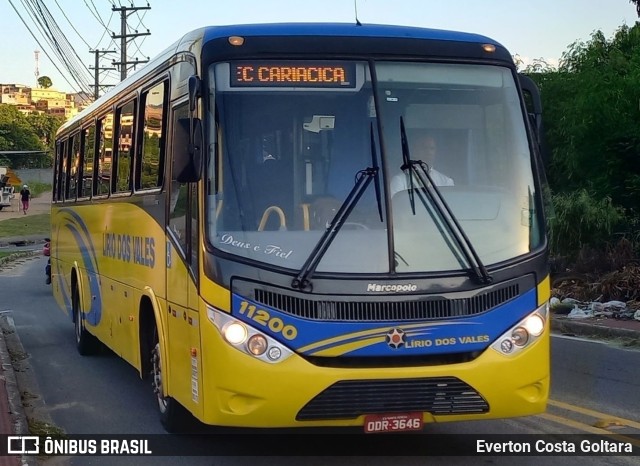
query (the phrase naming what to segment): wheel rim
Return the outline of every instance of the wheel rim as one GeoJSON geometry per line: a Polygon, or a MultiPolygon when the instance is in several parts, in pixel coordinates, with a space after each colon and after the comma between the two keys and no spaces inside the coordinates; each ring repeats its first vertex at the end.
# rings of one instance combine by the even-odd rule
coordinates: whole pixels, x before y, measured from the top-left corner
{"type": "Polygon", "coordinates": [[[167,399],[163,396],[162,377],[162,373],[160,353],[160,346],[158,342],[154,347],[152,356],[153,370],[153,378],[152,382],[153,384],[153,388],[157,398],[159,408],[162,414],[166,412],[168,403],[167,399]]]}

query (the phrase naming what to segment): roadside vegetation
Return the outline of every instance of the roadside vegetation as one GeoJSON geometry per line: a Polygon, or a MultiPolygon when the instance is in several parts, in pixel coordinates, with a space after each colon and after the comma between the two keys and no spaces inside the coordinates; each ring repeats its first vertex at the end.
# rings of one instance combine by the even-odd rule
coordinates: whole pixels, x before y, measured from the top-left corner
{"type": "MultiPolygon", "coordinates": [[[[25,235],[40,235],[49,236],[50,230],[50,213],[32,214],[15,218],[2,219],[0,216],[0,238],[15,237],[21,237],[25,235]]],[[[28,184],[33,198],[38,197],[44,193],[49,193],[52,189],[51,183],[31,182],[28,184]]],[[[0,251],[0,258],[2,258],[2,254],[0,251]]]]}
{"type": "MultiPolygon", "coordinates": [[[[28,183],[30,192],[32,197],[38,197],[44,193],[52,191],[52,186],[50,183],[34,182],[28,183]]],[[[21,188],[17,189],[18,193],[21,188]]]]}
{"type": "Polygon", "coordinates": [[[564,53],[557,70],[540,60],[523,71],[539,85],[544,108],[547,176],[552,194],[550,198],[552,209],[547,210],[552,258],[552,275],[558,297],[570,295],[578,299],[606,301],[612,299],[635,302],[640,285],[640,141],[640,85],[640,25],[622,26],[609,40],[599,31],[594,32],[589,42],[576,42],[564,53]]]}
{"type": "Polygon", "coordinates": [[[32,235],[43,235],[48,236],[50,232],[50,214],[44,214],[28,215],[23,217],[13,218],[0,221],[0,238],[11,237],[21,237],[27,234],[32,235]]]}

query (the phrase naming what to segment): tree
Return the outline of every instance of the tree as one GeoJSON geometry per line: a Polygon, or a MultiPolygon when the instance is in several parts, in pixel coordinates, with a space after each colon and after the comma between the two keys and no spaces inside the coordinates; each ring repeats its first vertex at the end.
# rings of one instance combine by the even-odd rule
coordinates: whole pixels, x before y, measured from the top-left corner
{"type": "Polygon", "coordinates": [[[39,86],[45,89],[46,89],[50,88],[53,84],[51,79],[47,76],[43,76],[39,78],[38,77],[38,82],[39,86]]]}
{"type": "MultiPolygon", "coordinates": [[[[38,135],[25,116],[19,112],[15,106],[6,104],[0,104],[0,150],[15,151],[44,151],[45,147],[38,135]]],[[[19,168],[29,166],[30,162],[39,162],[31,155],[19,155],[10,157],[10,165],[14,168],[19,168]]]]}
{"type": "Polygon", "coordinates": [[[48,167],[52,166],[55,143],[55,135],[57,130],[65,121],[60,117],[33,112],[26,117],[27,121],[48,152],[39,156],[32,156],[32,162],[39,167],[48,167]]]}
{"type": "Polygon", "coordinates": [[[601,31],[596,31],[587,43],[577,42],[571,45],[563,55],[558,70],[530,74],[541,90],[545,115],[546,136],[548,144],[552,149],[551,165],[548,175],[553,191],[566,193],[584,189],[597,201],[610,197],[614,205],[625,207],[627,212],[640,218],[640,165],[637,161],[640,156],[640,133],[639,118],[640,87],[636,84],[640,81],[640,23],[632,27],[624,26],[619,28],[611,39],[606,39],[601,31]]]}
{"type": "Polygon", "coordinates": [[[629,0],[629,3],[634,4],[636,8],[637,14],[640,18],[640,0],[629,0]]]}
{"type": "Polygon", "coordinates": [[[37,135],[45,145],[51,149],[54,147],[55,134],[57,130],[64,122],[64,121],[61,117],[33,112],[26,117],[28,122],[31,126],[37,135]]]}

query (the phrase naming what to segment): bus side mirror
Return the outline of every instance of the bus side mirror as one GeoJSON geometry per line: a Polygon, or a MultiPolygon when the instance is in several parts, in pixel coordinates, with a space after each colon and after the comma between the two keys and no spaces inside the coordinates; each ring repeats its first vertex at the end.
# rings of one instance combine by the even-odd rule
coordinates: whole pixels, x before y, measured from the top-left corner
{"type": "Polygon", "coordinates": [[[173,175],[177,182],[184,183],[196,182],[201,178],[202,155],[202,147],[203,133],[201,120],[197,118],[182,118],[177,120],[177,125],[174,131],[173,152],[174,152],[173,171],[173,175]]]}
{"type": "Polygon", "coordinates": [[[200,94],[201,81],[197,76],[193,75],[189,77],[188,84],[189,106],[190,113],[196,111],[196,101],[200,94]]]}
{"type": "Polygon", "coordinates": [[[533,80],[527,76],[520,74],[518,76],[523,95],[525,102],[526,109],[531,126],[535,133],[536,140],[538,144],[539,150],[545,165],[548,163],[548,153],[547,155],[544,139],[544,129],[542,121],[542,104],[539,89],[533,80]]]}

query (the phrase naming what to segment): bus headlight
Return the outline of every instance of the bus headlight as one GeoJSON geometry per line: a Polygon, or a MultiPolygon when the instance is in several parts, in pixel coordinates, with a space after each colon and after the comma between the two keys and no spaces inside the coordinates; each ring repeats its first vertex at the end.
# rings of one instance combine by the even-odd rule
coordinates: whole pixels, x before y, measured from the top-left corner
{"type": "Polygon", "coordinates": [[[223,328],[222,333],[224,337],[229,343],[233,345],[237,345],[243,343],[247,340],[247,330],[245,326],[241,323],[237,322],[231,322],[223,328]]]}
{"type": "Polygon", "coordinates": [[[240,351],[255,358],[268,363],[278,363],[284,361],[294,353],[275,339],[226,313],[207,305],[207,315],[209,320],[218,330],[222,336],[225,342],[240,351]]]}
{"type": "Polygon", "coordinates": [[[508,330],[490,346],[496,351],[504,355],[514,355],[531,345],[543,334],[549,311],[547,302],[508,330]]]}
{"type": "Polygon", "coordinates": [[[536,337],[541,335],[544,330],[545,320],[540,314],[534,313],[525,319],[524,328],[532,335],[536,337]]]}

